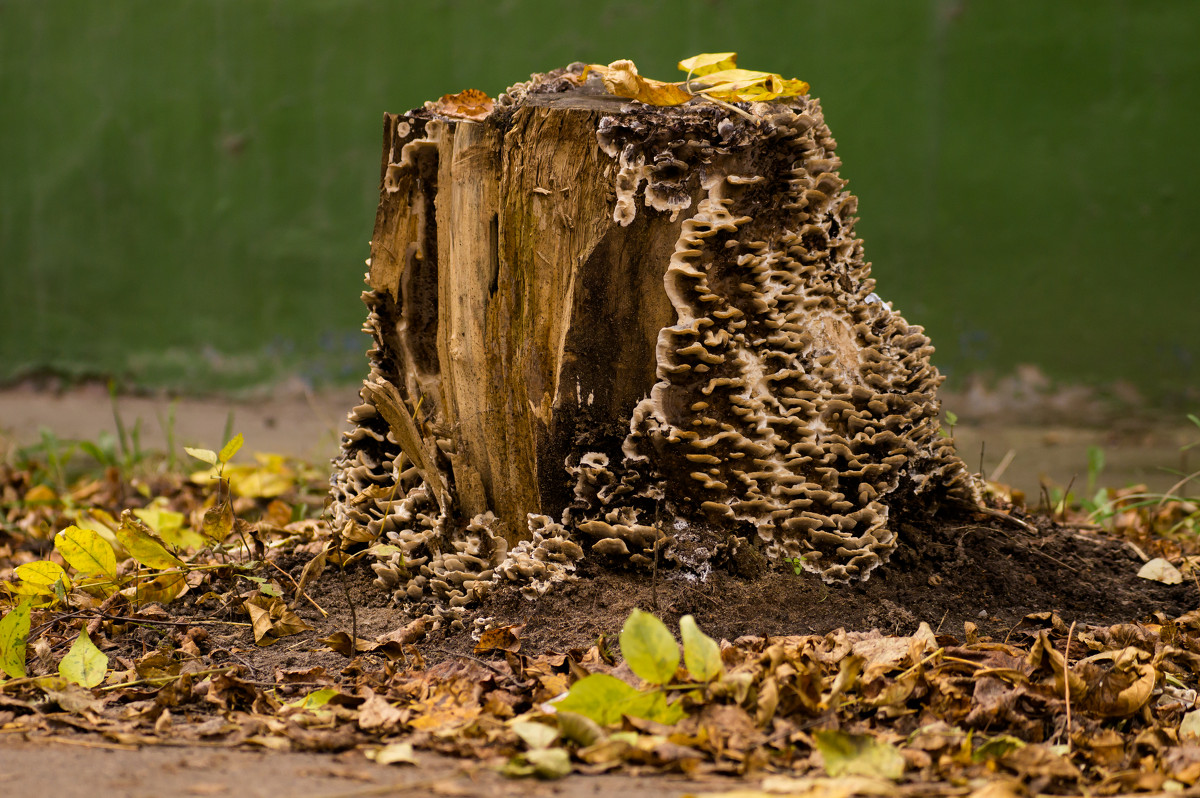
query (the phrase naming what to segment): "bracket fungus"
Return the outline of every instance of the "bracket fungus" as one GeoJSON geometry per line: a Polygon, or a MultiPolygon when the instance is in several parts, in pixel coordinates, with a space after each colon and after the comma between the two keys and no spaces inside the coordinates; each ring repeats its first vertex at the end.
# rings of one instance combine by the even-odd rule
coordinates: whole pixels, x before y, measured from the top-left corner
{"type": "Polygon", "coordinates": [[[531,597],[572,574],[581,557],[706,572],[714,560],[753,545],[774,561],[788,558],[831,583],[866,578],[897,547],[897,516],[932,513],[944,500],[977,501],[976,483],[939,429],[938,375],[928,337],[878,296],[854,228],[858,201],[846,190],[834,141],[814,96],[736,105],[700,99],[667,108],[609,95],[600,79],[575,65],[510,88],[486,115],[462,119],[427,107],[386,119],[381,193],[366,293],[370,372],[333,475],[333,521],[351,539],[385,544],[374,567],[381,583],[418,609],[461,624],[462,608],[502,581],[520,582],[531,597]]]}

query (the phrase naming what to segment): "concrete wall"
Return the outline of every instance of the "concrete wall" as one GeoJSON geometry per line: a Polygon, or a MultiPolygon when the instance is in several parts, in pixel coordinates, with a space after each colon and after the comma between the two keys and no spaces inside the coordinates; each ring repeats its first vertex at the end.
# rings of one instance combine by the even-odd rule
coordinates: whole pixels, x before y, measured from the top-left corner
{"type": "Polygon", "coordinates": [[[743,65],[806,79],[821,98],[861,209],[860,230],[883,294],[931,333],[952,384],[977,371],[1004,374],[1020,363],[1035,363],[1061,381],[1133,381],[1155,396],[1177,396],[1200,383],[1200,157],[1200,3],[1190,0],[720,0],[557,2],[534,0],[375,2],[356,0],[0,0],[0,380],[36,369],[123,375],[143,384],[213,389],[292,371],[312,380],[356,379],[363,370],[359,291],[376,198],[380,116],[468,86],[496,93],[526,75],[576,61],[636,60],[644,74],[672,80],[677,59],[703,51],[738,50],[743,65]]]}

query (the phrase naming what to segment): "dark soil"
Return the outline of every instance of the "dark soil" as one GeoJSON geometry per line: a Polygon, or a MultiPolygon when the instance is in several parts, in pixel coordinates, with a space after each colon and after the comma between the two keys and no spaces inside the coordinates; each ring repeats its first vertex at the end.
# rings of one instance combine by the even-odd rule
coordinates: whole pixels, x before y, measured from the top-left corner
{"type": "MultiPolygon", "coordinates": [[[[1004,639],[1030,613],[1054,611],[1067,623],[1106,625],[1143,620],[1158,612],[1172,618],[1200,606],[1200,591],[1194,582],[1171,586],[1136,577],[1142,562],[1133,546],[1110,536],[1058,526],[1037,518],[1037,535],[997,517],[981,521],[951,520],[926,528],[904,527],[900,549],[864,583],[826,585],[814,576],[771,568],[764,560],[737,564],[744,577],[716,568],[703,580],[664,567],[656,574],[609,570],[585,560],[578,580],[562,584],[536,600],[527,600],[512,586],[495,590],[467,621],[467,631],[431,634],[416,646],[428,663],[473,652],[473,618],[486,618],[490,626],[521,624],[522,653],[534,654],[588,647],[604,634],[614,643],[626,616],[634,606],[656,613],[674,628],[681,614],[693,614],[702,630],[716,638],[733,640],[744,635],[822,634],[840,628],[908,635],[924,622],[939,633],[962,637],[965,623],[975,623],[979,634],[1004,639]]],[[[361,562],[341,577],[333,567],[309,591],[329,614],[327,619],[303,601],[296,611],[316,628],[313,632],[284,639],[268,648],[256,648],[244,626],[222,636],[219,626],[212,629],[211,646],[229,649],[261,679],[271,679],[275,669],[305,669],[320,665],[333,674],[348,661],[316,642],[335,631],[351,631],[347,589],[355,608],[359,638],[369,639],[404,626],[410,620],[373,581],[373,573],[361,562]]],[[[297,556],[280,563],[297,577],[305,561],[297,556]]]]}
{"type": "Polygon", "coordinates": [[[512,589],[498,590],[486,599],[478,614],[495,618],[493,624],[525,623],[521,636],[528,650],[563,649],[587,645],[602,633],[614,638],[633,606],[655,612],[672,626],[682,614],[692,614],[708,635],[731,640],[743,635],[821,634],[840,628],[908,635],[924,621],[939,632],[961,637],[964,623],[975,623],[979,633],[1003,639],[1027,614],[1054,610],[1067,623],[1102,625],[1139,621],[1158,611],[1172,618],[1200,606],[1200,591],[1194,583],[1170,586],[1136,577],[1142,562],[1131,546],[1111,537],[1055,526],[1043,520],[1036,536],[1006,521],[991,518],[981,523],[961,521],[923,530],[905,528],[899,550],[865,582],[842,586],[823,584],[816,576],[767,569],[750,579],[715,570],[705,581],[692,581],[668,570],[654,580],[649,575],[584,569],[581,579],[531,602],[512,589]]]}

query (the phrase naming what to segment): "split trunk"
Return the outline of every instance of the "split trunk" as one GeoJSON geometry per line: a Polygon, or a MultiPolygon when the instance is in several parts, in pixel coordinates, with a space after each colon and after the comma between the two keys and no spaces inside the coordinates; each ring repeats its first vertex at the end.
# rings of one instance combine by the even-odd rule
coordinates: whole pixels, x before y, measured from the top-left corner
{"type": "MultiPolygon", "coordinates": [[[[371,368],[334,476],[335,519],[352,539],[398,543],[408,557],[445,548],[464,528],[486,528],[502,548],[550,529],[596,555],[646,564],[655,556],[694,569],[753,546],[775,559],[790,558],[833,581],[864,577],[896,547],[896,514],[925,511],[946,498],[971,499],[972,481],[938,426],[937,376],[928,339],[877,296],[854,231],[857,203],[839,176],[835,145],[814,98],[728,107],[700,101],[669,109],[625,101],[561,71],[512,88],[483,119],[467,119],[427,108],[385,118],[381,193],[367,274],[371,368]]],[[[472,554],[494,567],[495,545],[472,554]]]]}

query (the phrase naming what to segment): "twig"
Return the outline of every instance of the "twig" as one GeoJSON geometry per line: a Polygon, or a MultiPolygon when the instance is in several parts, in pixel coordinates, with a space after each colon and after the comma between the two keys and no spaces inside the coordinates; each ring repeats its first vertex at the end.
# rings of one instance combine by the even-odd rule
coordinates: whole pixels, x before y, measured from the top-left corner
{"type": "Polygon", "coordinates": [[[112,743],[93,742],[89,740],[82,740],[53,736],[32,736],[28,741],[41,743],[70,745],[87,748],[122,751],[137,751],[141,749],[136,745],[112,743]]]}
{"type": "Polygon", "coordinates": [[[252,623],[209,619],[195,619],[184,621],[172,621],[137,618],[101,613],[105,619],[139,624],[149,626],[160,625],[189,627],[199,625],[226,625],[252,627],[252,623]]]}
{"type": "Polygon", "coordinates": [[[1076,623],[1073,619],[1064,650],[1064,665],[1063,663],[1066,710],[1066,717],[1067,741],[1068,751],[1070,750],[1071,742],[1072,717],[1071,704],[1069,671],[1068,671],[1070,647],[1076,623]]]}
{"type": "MultiPolygon", "coordinates": [[[[268,564],[272,566],[284,576],[299,590],[299,585],[293,577],[275,563],[267,559],[268,564]]],[[[321,613],[323,617],[328,617],[328,613],[304,591],[300,591],[300,594],[321,613]]]]}
{"type": "Polygon", "coordinates": [[[966,509],[987,516],[1011,522],[1033,535],[1037,535],[1038,531],[1036,527],[1024,521],[1009,514],[968,501],[964,499],[951,498],[950,503],[961,508],[966,509]]]}
{"type": "MultiPolygon", "coordinates": [[[[185,675],[181,673],[177,676],[169,677],[157,677],[134,680],[113,685],[108,685],[97,688],[103,691],[109,691],[147,684],[154,684],[165,685],[185,675]]],[[[218,668],[192,672],[186,675],[201,677],[227,673],[228,671],[236,669],[236,666],[225,666],[218,668]]]]}
{"type": "Polygon", "coordinates": [[[339,570],[340,580],[346,599],[351,619],[350,652],[350,659],[353,660],[357,655],[357,623],[356,610],[350,593],[345,571],[346,553],[343,546],[345,539],[339,534],[338,538],[339,562],[339,570]]]}
{"type": "Polygon", "coordinates": [[[657,594],[657,574],[659,555],[659,546],[662,534],[661,523],[661,499],[656,503],[655,522],[655,527],[656,535],[653,546],[654,548],[654,555],[651,586],[652,590],[652,604],[655,611],[659,613],[659,608],[657,594]]]}
{"type": "Polygon", "coordinates": [[[1017,453],[1015,449],[1009,449],[995,469],[990,477],[990,481],[995,482],[999,480],[1013,461],[1017,453]]]}
{"type": "Polygon", "coordinates": [[[439,782],[442,778],[430,778],[408,782],[400,782],[357,789],[344,792],[327,793],[314,798],[368,798],[372,796],[388,796],[405,794],[431,787],[439,782]]]}

